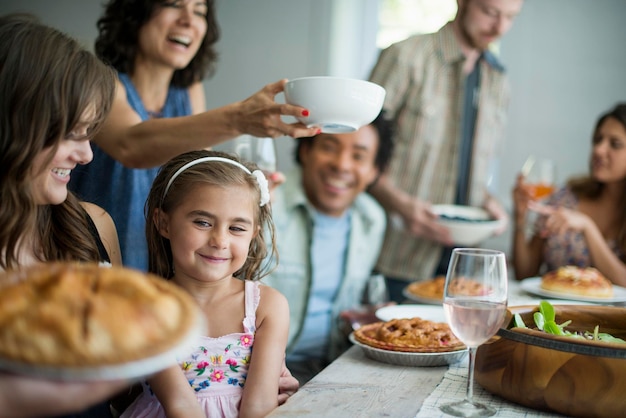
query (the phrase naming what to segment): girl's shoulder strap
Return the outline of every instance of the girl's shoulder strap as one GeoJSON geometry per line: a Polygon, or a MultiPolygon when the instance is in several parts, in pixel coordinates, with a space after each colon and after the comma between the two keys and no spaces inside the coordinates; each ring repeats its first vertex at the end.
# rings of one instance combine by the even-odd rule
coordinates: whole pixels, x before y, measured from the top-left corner
{"type": "Polygon", "coordinates": [[[260,300],[260,284],[258,281],[244,280],[245,292],[244,298],[245,302],[245,315],[244,324],[245,332],[255,333],[256,327],[256,313],[260,300]]]}

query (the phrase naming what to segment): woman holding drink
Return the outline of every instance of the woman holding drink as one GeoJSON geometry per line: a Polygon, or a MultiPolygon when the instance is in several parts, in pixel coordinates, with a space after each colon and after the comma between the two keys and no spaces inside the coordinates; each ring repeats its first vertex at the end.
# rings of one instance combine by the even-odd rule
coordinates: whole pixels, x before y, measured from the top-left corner
{"type": "Polygon", "coordinates": [[[513,236],[513,261],[515,276],[518,280],[553,270],[566,265],[575,265],[581,267],[595,267],[615,284],[626,286],[626,103],[619,104],[598,119],[593,133],[589,175],[569,180],[565,186],[540,203],[534,198],[523,174],[518,176],[513,192],[515,230],[513,236]],[[527,239],[525,229],[529,210],[536,212],[540,215],[536,222],[532,237],[527,239]]]}

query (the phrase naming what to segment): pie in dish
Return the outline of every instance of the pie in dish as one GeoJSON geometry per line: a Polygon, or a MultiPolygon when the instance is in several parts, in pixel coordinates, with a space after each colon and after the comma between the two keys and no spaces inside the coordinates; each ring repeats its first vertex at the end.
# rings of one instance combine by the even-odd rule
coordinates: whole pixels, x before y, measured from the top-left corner
{"type": "Polygon", "coordinates": [[[443,296],[445,280],[445,276],[438,276],[433,279],[422,281],[418,281],[408,284],[407,291],[411,294],[421,298],[437,300],[443,300],[443,296]]]}
{"type": "Polygon", "coordinates": [[[14,362],[44,366],[67,367],[85,367],[123,364],[162,353],[173,348],[197,326],[199,317],[196,303],[187,292],[162,278],[121,267],[101,267],[94,263],[52,263],[38,265],[27,269],[3,273],[0,277],[0,357],[14,362]]]}
{"type": "Polygon", "coordinates": [[[365,325],[354,331],[354,338],[359,342],[375,348],[393,351],[421,353],[436,353],[462,350],[466,348],[464,344],[455,337],[446,323],[437,322],[416,318],[395,319],[384,322],[377,322],[365,325]]]}
{"type": "Polygon", "coordinates": [[[605,276],[593,267],[564,266],[542,275],[540,286],[542,289],[563,294],[568,294],[580,296],[586,296],[603,298],[611,298],[613,295],[613,285],[605,276]]]}
{"type": "MultiPolygon", "coordinates": [[[[443,301],[445,280],[446,280],[445,276],[438,276],[433,279],[424,281],[414,282],[408,285],[407,290],[410,293],[421,298],[437,300],[443,301]]],[[[468,295],[480,295],[485,294],[485,289],[483,285],[473,280],[466,278],[457,278],[453,283],[450,289],[457,293],[468,295]]]]}

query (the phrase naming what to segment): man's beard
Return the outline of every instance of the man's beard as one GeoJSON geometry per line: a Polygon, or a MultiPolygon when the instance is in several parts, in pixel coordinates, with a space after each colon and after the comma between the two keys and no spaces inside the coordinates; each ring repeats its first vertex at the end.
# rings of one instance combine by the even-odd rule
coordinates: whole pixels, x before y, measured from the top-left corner
{"type": "Polygon", "coordinates": [[[472,37],[470,33],[467,29],[466,21],[467,19],[467,3],[463,8],[458,10],[459,18],[459,31],[462,38],[464,42],[472,48],[480,51],[484,51],[488,49],[489,44],[482,44],[472,37]]]}

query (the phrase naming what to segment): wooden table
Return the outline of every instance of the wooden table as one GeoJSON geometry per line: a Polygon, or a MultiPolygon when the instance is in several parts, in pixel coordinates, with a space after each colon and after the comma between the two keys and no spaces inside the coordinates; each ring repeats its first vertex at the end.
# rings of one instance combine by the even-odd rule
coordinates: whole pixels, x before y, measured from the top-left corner
{"type": "MultiPolygon", "coordinates": [[[[412,367],[400,366],[379,362],[366,357],[362,349],[357,346],[353,346],[305,385],[284,404],[273,411],[267,417],[373,417],[414,418],[422,406],[424,401],[442,381],[449,366],[435,367],[412,367]]],[[[537,304],[540,298],[527,294],[520,289],[518,282],[510,281],[509,286],[510,305],[537,304]]]]}
{"type": "Polygon", "coordinates": [[[414,418],[425,399],[441,381],[448,367],[409,367],[392,365],[369,359],[360,347],[353,346],[305,385],[284,404],[272,412],[268,417],[375,417],[414,418]]]}

